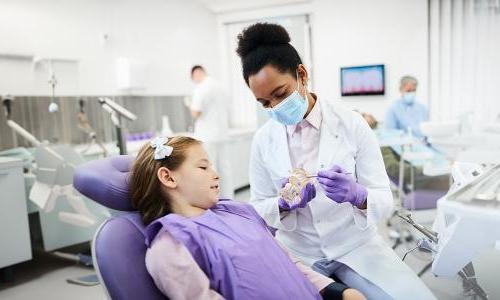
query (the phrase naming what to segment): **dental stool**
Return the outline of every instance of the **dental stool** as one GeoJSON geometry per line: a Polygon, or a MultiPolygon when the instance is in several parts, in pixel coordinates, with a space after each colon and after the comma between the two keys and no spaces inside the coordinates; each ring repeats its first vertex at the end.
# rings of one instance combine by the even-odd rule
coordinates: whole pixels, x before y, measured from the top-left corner
{"type": "Polygon", "coordinates": [[[106,207],[120,211],[112,217],[103,222],[94,235],[92,246],[92,254],[95,270],[108,298],[121,300],[132,299],[146,299],[150,300],[167,299],[156,287],[145,266],[145,255],[146,251],[145,238],[145,228],[138,212],[133,209],[128,192],[128,176],[134,157],[125,155],[121,155],[88,162],[77,167],[74,174],[74,187],[82,194],[106,207]]]}

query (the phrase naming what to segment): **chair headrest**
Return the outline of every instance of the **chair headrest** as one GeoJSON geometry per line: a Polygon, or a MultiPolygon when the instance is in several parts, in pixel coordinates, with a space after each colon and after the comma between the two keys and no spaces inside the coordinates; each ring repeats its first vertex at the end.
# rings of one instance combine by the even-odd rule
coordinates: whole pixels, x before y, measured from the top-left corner
{"type": "Polygon", "coordinates": [[[134,160],[134,156],[124,155],[120,155],[92,161],[79,165],[76,169],[74,175],[73,182],[74,188],[87,197],[109,208],[122,211],[131,211],[135,210],[132,205],[129,193],[128,182],[128,177],[134,160]]]}

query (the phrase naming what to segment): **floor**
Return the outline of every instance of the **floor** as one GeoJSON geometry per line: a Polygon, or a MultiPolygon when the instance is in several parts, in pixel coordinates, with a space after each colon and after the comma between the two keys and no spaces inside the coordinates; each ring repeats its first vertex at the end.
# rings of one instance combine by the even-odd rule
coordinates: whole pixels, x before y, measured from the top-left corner
{"type": "MultiPolygon", "coordinates": [[[[10,283],[0,282],[0,299],[18,300],[33,299],[51,299],[55,300],[62,299],[80,300],[87,299],[106,299],[100,285],[89,287],[66,283],[66,279],[92,274],[93,270],[40,251],[35,251],[35,259],[15,266],[15,281],[10,283]]],[[[495,275],[499,273],[497,269],[500,265],[500,251],[491,250],[482,254],[480,259],[474,262],[479,281],[483,288],[489,293],[490,299],[500,299],[500,286],[495,275]]],[[[456,278],[447,279],[434,277],[430,272],[426,272],[421,278],[438,298],[443,300],[452,299],[464,299],[460,280],[456,278]]],[[[415,272],[419,272],[431,259],[429,254],[415,251],[407,255],[405,261],[415,272]]],[[[249,190],[245,189],[236,194],[235,199],[241,201],[249,200],[249,190]]],[[[410,249],[412,245],[401,245],[395,250],[401,257],[410,249]]],[[[379,225],[380,232],[388,241],[389,229],[384,223],[379,225]]],[[[427,219],[432,219],[432,212],[422,216],[423,222],[427,219]]]]}
{"type": "Polygon", "coordinates": [[[66,283],[66,278],[73,278],[86,275],[93,274],[93,269],[77,265],[73,262],[44,253],[40,251],[34,252],[35,259],[15,266],[14,271],[15,281],[10,283],[0,283],[0,299],[16,300],[39,299],[67,300],[68,299],[76,300],[93,299],[106,299],[100,285],[93,286],[89,287],[66,283]]]}

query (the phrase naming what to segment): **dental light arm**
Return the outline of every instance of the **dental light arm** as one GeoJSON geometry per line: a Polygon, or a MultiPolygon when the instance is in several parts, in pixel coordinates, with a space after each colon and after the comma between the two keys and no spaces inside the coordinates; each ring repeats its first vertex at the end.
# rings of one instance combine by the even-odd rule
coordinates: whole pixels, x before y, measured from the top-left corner
{"type": "Polygon", "coordinates": [[[123,137],[121,121],[122,117],[130,121],[135,121],[137,118],[137,116],[125,108],[114,101],[105,97],[101,97],[97,99],[101,105],[101,107],[111,115],[111,119],[116,128],[117,140],[118,140],[117,145],[120,150],[120,154],[123,155],[127,154],[126,143],[123,137]]]}
{"type": "Polygon", "coordinates": [[[137,116],[125,108],[114,101],[108,98],[104,97],[101,97],[97,99],[99,102],[105,110],[109,112],[114,111],[118,116],[123,117],[130,121],[135,121],[137,118],[137,116]]]}

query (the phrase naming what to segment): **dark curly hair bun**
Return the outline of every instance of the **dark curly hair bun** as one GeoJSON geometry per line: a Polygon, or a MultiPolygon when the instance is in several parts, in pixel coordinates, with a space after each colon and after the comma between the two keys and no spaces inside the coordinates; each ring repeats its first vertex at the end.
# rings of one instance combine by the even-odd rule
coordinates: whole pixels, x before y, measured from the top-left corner
{"type": "Polygon", "coordinates": [[[246,28],[237,36],[238,44],[236,51],[241,59],[243,75],[245,82],[249,84],[249,77],[257,73],[268,64],[274,67],[282,73],[288,73],[295,77],[296,72],[298,65],[302,63],[299,55],[295,48],[290,43],[291,39],[285,28],[277,24],[263,23],[256,23],[246,28]]]}
{"type": "Polygon", "coordinates": [[[238,40],[238,46],[236,51],[238,55],[242,58],[246,56],[251,52],[262,46],[278,45],[283,44],[287,44],[291,42],[290,37],[287,31],[281,26],[276,24],[264,23],[257,23],[250,26],[245,29],[237,36],[238,40]]]}

